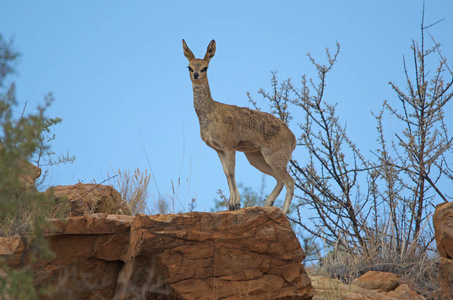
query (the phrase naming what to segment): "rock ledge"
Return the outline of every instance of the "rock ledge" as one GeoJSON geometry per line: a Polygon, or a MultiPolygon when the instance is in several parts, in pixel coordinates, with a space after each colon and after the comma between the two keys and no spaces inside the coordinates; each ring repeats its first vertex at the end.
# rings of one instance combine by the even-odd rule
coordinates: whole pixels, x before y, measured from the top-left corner
{"type": "MultiPolygon", "coordinates": [[[[35,268],[35,284],[42,286],[54,285],[58,291],[55,299],[241,299],[310,299],[314,296],[311,282],[301,263],[305,255],[288,221],[279,208],[252,207],[233,212],[199,213],[195,212],[182,214],[148,216],[144,215],[128,216],[99,214],[91,216],[74,217],[63,220],[51,220],[55,228],[46,235],[56,256],[52,261],[39,263],[35,268]]],[[[0,238],[0,256],[6,257],[9,265],[18,269],[23,254],[27,248],[22,237],[0,238]]]]}

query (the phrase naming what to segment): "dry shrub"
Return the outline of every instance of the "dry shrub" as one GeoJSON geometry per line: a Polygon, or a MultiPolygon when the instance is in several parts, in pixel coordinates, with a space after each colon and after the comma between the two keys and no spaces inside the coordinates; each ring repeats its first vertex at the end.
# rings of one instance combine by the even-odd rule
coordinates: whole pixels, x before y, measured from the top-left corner
{"type": "Polygon", "coordinates": [[[9,202],[9,206],[13,213],[5,213],[3,218],[0,221],[0,236],[13,236],[30,233],[32,232],[36,222],[39,221],[45,228],[45,220],[52,218],[63,218],[69,209],[69,205],[65,202],[55,203],[53,199],[46,194],[42,194],[33,189],[23,190],[11,193],[5,202],[9,202]]]}
{"type": "Polygon", "coordinates": [[[370,250],[368,254],[360,253],[353,253],[342,251],[340,247],[334,246],[330,252],[321,259],[317,265],[311,268],[310,273],[313,275],[318,275],[338,279],[346,283],[350,284],[357,278],[369,271],[389,272],[400,275],[403,280],[414,290],[418,293],[428,297],[439,288],[437,281],[439,264],[440,258],[436,251],[431,251],[421,246],[422,242],[418,239],[404,249],[400,250],[393,248],[387,246],[385,240],[375,241],[373,245],[368,245],[370,250]]]}

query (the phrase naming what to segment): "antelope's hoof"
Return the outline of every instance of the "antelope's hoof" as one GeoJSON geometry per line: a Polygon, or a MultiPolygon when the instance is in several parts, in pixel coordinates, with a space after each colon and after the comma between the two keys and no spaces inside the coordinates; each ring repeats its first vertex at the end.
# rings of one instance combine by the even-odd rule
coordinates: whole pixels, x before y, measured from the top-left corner
{"type": "Polygon", "coordinates": [[[238,205],[229,205],[229,211],[233,211],[238,210],[241,208],[241,204],[236,204],[238,205]]]}

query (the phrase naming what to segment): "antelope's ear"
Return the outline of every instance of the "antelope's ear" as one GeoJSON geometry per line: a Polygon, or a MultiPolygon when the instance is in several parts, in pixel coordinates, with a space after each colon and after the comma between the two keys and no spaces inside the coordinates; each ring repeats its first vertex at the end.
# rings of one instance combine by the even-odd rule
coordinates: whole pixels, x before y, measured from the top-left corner
{"type": "Polygon", "coordinates": [[[191,50],[189,48],[183,38],[182,42],[183,46],[184,55],[189,61],[189,62],[195,59],[195,57],[191,50]]]}
{"type": "Polygon", "coordinates": [[[207,49],[207,51],[203,59],[204,60],[209,63],[209,62],[214,55],[216,50],[216,45],[215,40],[212,40],[208,46],[207,49]]]}

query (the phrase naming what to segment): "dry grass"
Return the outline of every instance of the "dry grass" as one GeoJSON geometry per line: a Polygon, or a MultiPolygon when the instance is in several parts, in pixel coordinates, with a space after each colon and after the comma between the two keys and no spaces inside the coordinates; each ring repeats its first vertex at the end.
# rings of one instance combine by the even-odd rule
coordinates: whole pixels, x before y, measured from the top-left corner
{"type": "Polygon", "coordinates": [[[123,200],[127,203],[132,214],[133,215],[140,213],[143,214],[150,214],[150,211],[147,205],[147,201],[149,194],[149,183],[151,178],[151,174],[148,174],[146,169],[143,173],[138,167],[132,175],[130,171],[123,171],[119,170],[114,182],[113,187],[120,192],[123,200]]]}
{"type": "Polygon", "coordinates": [[[150,195],[150,190],[149,185],[153,174],[149,174],[146,169],[143,173],[138,167],[133,174],[129,171],[124,171],[118,170],[114,176],[107,174],[109,179],[105,181],[110,181],[112,186],[121,194],[122,198],[127,204],[133,216],[138,213],[147,215],[158,214],[165,214],[189,211],[193,211],[196,205],[196,198],[190,198],[190,185],[191,179],[187,178],[188,188],[185,194],[181,196],[181,180],[179,177],[176,184],[171,180],[171,191],[162,196],[156,184],[157,191],[157,195],[150,195]],[[183,202],[187,203],[185,206],[183,202]]]}

